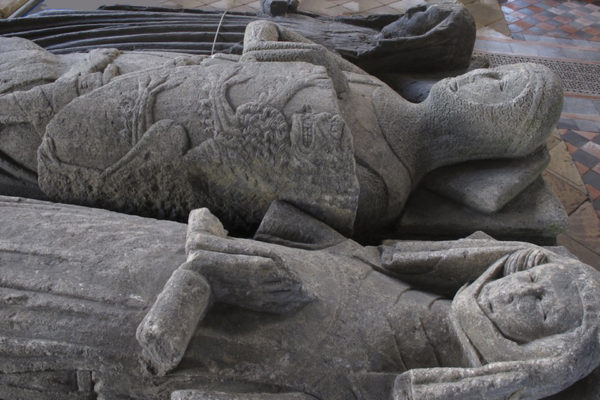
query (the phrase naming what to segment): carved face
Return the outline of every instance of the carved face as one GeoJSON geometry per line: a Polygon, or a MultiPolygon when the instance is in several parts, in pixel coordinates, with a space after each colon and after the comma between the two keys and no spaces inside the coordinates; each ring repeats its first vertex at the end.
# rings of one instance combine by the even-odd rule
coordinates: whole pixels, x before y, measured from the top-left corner
{"type": "Polygon", "coordinates": [[[562,86],[557,77],[546,67],[535,64],[516,64],[487,69],[475,70],[455,78],[445,79],[433,86],[427,101],[432,123],[431,129],[435,132],[464,136],[466,141],[475,142],[479,145],[477,158],[494,157],[515,157],[528,155],[544,143],[559,118],[562,107],[562,86]]]}
{"type": "Polygon", "coordinates": [[[510,102],[522,96],[524,96],[532,80],[538,78],[526,68],[526,73],[518,69],[479,69],[472,72],[447,81],[446,88],[459,98],[472,103],[479,104],[499,104],[510,102]]]}
{"type": "Polygon", "coordinates": [[[552,335],[565,332],[580,325],[583,314],[583,307],[578,289],[566,267],[558,264],[545,264],[532,269],[515,273],[500,279],[489,282],[482,289],[476,300],[484,312],[505,337],[521,343],[531,341],[552,335]]]}

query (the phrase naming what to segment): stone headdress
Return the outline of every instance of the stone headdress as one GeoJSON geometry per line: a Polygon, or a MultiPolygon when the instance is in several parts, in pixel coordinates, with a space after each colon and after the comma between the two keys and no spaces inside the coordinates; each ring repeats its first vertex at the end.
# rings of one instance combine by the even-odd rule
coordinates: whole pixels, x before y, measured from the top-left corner
{"type": "Polygon", "coordinates": [[[479,398],[492,399],[534,399],[546,397],[565,389],[586,376],[600,364],[600,273],[577,261],[561,259],[557,266],[568,272],[577,288],[583,309],[581,324],[566,332],[523,343],[518,343],[504,336],[482,310],[476,299],[485,284],[501,276],[507,256],[494,264],[472,284],[463,288],[456,296],[452,304],[451,320],[472,368],[440,368],[412,370],[404,374],[395,384],[396,393],[400,393],[411,399],[479,398]]]}

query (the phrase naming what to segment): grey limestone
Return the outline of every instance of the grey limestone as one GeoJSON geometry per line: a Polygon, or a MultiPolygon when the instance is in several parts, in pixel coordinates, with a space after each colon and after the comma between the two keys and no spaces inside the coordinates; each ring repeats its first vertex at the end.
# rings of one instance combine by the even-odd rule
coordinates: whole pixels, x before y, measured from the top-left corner
{"type": "Polygon", "coordinates": [[[446,237],[460,237],[468,234],[475,230],[481,230],[497,238],[518,238],[522,240],[543,241],[553,241],[557,234],[567,228],[567,217],[563,207],[547,183],[539,178],[498,212],[492,214],[482,213],[440,196],[426,189],[420,189],[413,194],[398,225],[397,230],[401,235],[411,236],[446,237]]]}
{"type": "Polygon", "coordinates": [[[524,158],[509,160],[474,161],[442,168],[432,172],[424,180],[423,185],[431,191],[465,205],[477,211],[490,214],[497,212],[534,182],[546,168],[550,161],[550,157],[544,145],[543,147],[530,156],[524,158]]]}
{"type": "Polygon", "coordinates": [[[211,55],[216,52],[242,54],[244,30],[248,24],[259,19],[267,19],[295,31],[337,53],[372,73],[379,71],[430,71],[463,68],[468,65],[475,41],[476,24],[469,11],[457,1],[412,7],[405,14],[327,17],[296,10],[298,0],[268,0],[262,2],[261,12],[257,15],[232,11],[226,13],[193,9],[175,10],[157,7],[105,6],[97,11],[48,10],[28,17],[0,21],[0,35],[17,36],[35,40],[45,48],[55,53],[66,54],[87,51],[99,47],[123,50],[166,51],[211,55]]]}
{"type": "MultiPolygon", "coordinates": [[[[312,399],[327,400],[396,398],[454,400],[466,398],[504,399],[516,393],[523,399],[539,399],[561,392],[592,372],[600,363],[598,324],[600,309],[599,273],[578,261],[523,242],[500,242],[480,233],[458,241],[434,242],[388,241],[377,247],[365,247],[349,239],[312,250],[225,235],[218,219],[205,209],[192,212],[189,225],[114,213],[110,211],[1,196],[0,231],[1,311],[0,396],[12,399],[64,399],[229,400],[312,399]]],[[[310,215],[290,212],[287,220],[279,219],[280,212],[267,213],[264,231],[274,238],[280,230],[276,224],[310,225],[310,215]]],[[[587,380],[569,390],[590,394],[587,380]]],[[[328,232],[318,232],[309,242],[329,237],[328,232]]],[[[314,231],[332,229],[318,223],[314,231]]]]}
{"type": "Polygon", "coordinates": [[[52,200],[95,206],[144,215],[181,220],[194,208],[208,207],[224,222],[226,230],[248,233],[255,231],[273,201],[287,202],[345,234],[378,232],[398,221],[410,193],[427,173],[439,167],[471,160],[527,157],[544,143],[558,119],[562,105],[562,88],[556,76],[544,66],[525,64],[475,70],[434,84],[425,100],[417,104],[407,101],[380,80],[291,30],[267,21],[257,21],[247,25],[243,56],[219,55],[210,57],[163,53],[121,52],[115,49],[98,49],[86,54],[53,55],[22,38],[0,38],[0,45],[12,50],[4,58],[25,57],[13,72],[3,71],[7,88],[0,98],[2,172],[31,187],[37,179],[41,191],[52,200]],[[29,82],[27,76],[46,57],[57,72],[25,90],[16,90],[29,82]]]}

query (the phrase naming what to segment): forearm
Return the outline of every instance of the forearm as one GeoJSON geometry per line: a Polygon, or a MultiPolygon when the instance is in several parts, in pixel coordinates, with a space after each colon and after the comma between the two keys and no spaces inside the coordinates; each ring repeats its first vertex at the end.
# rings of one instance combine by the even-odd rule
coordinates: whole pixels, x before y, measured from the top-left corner
{"type": "Polygon", "coordinates": [[[464,240],[441,242],[421,242],[399,241],[380,246],[380,252],[383,266],[385,271],[402,280],[420,287],[452,297],[457,290],[465,284],[476,279],[492,264],[506,255],[515,254],[506,269],[525,269],[540,262],[541,249],[527,243],[515,242],[502,242],[491,239],[462,239],[464,240]]]}

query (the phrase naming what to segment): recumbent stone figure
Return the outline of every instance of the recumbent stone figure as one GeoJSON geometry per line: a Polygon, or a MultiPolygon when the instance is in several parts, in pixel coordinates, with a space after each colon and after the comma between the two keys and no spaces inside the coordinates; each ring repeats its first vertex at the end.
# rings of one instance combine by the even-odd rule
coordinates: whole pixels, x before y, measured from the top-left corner
{"type": "Polygon", "coordinates": [[[180,223],[127,216],[107,211],[2,196],[0,218],[1,318],[0,395],[5,398],[100,399],[244,400],[289,399],[505,399],[509,398],[538,399],[560,391],[589,374],[600,362],[599,320],[600,306],[600,278],[597,271],[577,261],[525,243],[497,241],[479,236],[451,242],[390,242],[378,247],[363,247],[286,203],[274,203],[260,226],[261,241],[229,237],[220,222],[206,209],[193,211],[188,227],[180,223]]]}
{"type": "Polygon", "coordinates": [[[437,83],[426,100],[417,104],[408,102],[376,78],[295,33],[270,22],[260,21],[248,25],[242,58],[220,56],[211,58],[98,50],[85,55],[54,56],[21,39],[0,39],[10,66],[35,53],[36,62],[28,62],[16,72],[2,70],[5,94],[0,97],[3,168],[20,182],[29,181],[32,192],[36,181],[44,194],[54,200],[86,204],[145,215],[183,219],[191,209],[208,205],[233,231],[252,232],[274,200],[287,201],[345,234],[377,232],[396,222],[411,191],[426,173],[439,166],[477,159],[522,157],[530,154],[543,144],[561,113],[562,91],[559,81],[547,68],[530,63],[475,71],[437,83]],[[40,85],[50,75],[60,77],[52,83],[40,85]]]}
{"type": "Polygon", "coordinates": [[[211,55],[215,53],[242,54],[244,32],[246,25],[259,19],[268,19],[336,52],[371,74],[387,71],[397,72],[418,71],[451,71],[468,68],[475,41],[476,28],[475,21],[467,9],[458,2],[412,6],[404,14],[326,17],[297,10],[293,5],[273,8],[267,4],[259,15],[232,11],[220,12],[191,9],[176,10],[158,7],[104,6],[95,11],[48,10],[23,18],[0,20],[0,36],[26,38],[56,54],[83,52],[98,48],[115,48],[120,50],[171,51],[192,54],[211,55]]]}

